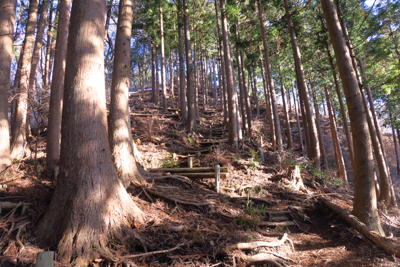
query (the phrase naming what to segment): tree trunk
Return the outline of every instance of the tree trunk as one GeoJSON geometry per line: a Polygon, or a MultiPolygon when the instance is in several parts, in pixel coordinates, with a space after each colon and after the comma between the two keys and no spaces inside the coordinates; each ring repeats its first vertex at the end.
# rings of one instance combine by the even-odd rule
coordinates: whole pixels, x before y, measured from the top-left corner
{"type": "Polygon", "coordinates": [[[43,81],[44,87],[47,91],[48,90],[51,70],[51,64],[50,66],[53,39],[52,35],[53,25],[52,26],[53,20],[53,6],[51,2],[50,7],[48,19],[47,34],[47,41],[45,59],[44,79],[43,81]]]}
{"type": "MultiPolygon", "coordinates": [[[[239,39],[239,35],[238,31],[239,25],[235,25],[235,32],[236,38],[235,47],[236,57],[238,69],[239,89],[240,93],[240,107],[242,119],[242,128],[245,132],[248,137],[250,136],[249,131],[249,123],[247,117],[247,112],[245,112],[246,100],[247,102],[246,98],[249,97],[245,94],[244,83],[245,85],[242,68],[242,63],[243,57],[242,59],[240,54],[239,39]]],[[[238,20],[237,19],[237,24],[239,24],[238,20]]]]}
{"type": "Polygon", "coordinates": [[[392,130],[393,138],[395,149],[396,156],[397,168],[397,175],[400,176],[400,154],[397,140],[396,136],[396,132],[394,127],[392,125],[392,130]]]}
{"type": "Polygon", "coordinates": [[[282,148],[282,143],[281,130],[278,111],[277,106],[276,100],[274,83],[273,79],[268,47],[264,25],[263,13],[263,9],[260,0],[257,1],[258,6],[260,25],[261,32],[264,49],[264,53],[263,53],[265,65],[266,79],[267,79],[270,96],[273,115],[275,135],[276,145],[276,149],[281,150],[282,148]]]}
{"type": "Polygon", "coordinates": [[[253,68],[253,87],[254,91],[253,92],[253,96],[256,106],[257,117],[260,117],[260,109],[258,99],[258,95],[257,80],[257,76],[256,78],[254,67],[253,68]]]}
{"type": "Polygon", "coordinates": [[[155,48],[154,41],[152,41],[151,44],[151,67],[152,85],[152,91],[151,102],[156,103],[156,73],[155,56],[155,48]]]}
{"type": "Polygon", "coordinates": [[[170,48],[169,53],[169,61],[170,77],[170,84],[171,98],[173,99],[175,98],[174,83],[174,76],[173,61],[172,52],[170,48]]]}
{"type": "Polygon", "coordinates": [[[283,106],[285,121],[286,126],[287,142],[287,149],[291,149],[292,147],[292,135],[291,131],[289,115],[288,116],[288,111],[286,103],[285,89],[284,82],[284,78],[281,73],[281,66],[279,62],[279,73],[281,81],[281,90],[283,106]]]}
{"type": "Polygon", "coordinates": [[[221,10],[222,32],[223,38],[225,70],[226,74],[227,90],[228,96],[227,103],[228,101],[229,127],[229,143],[235,147],[237,147],[239,138],[238,128],[237,105],[236,107],[237,99],[237,91],[234,87],[234,81],[232,63],[232,58],[231,45],[229,36],[229,32],[228,19],[226,15],[225,11],[226,0],[220,0],[221,10]]]}
{"type": "Polygon", "coordinates": [[[26,133],[27,117],[28,99],[29,79],[31,68],[32,58],[35,39],[34,32],[35,34],[35,29],[39,0],[31,0],[29,5],[28,18],[26,25],[26,29],[24,45],[24,50],[21,69],[21,76],[18,89],[17,109],[11,130],[11,158],[22,158],[24,155],[27,139],[26,133]]]}
{"type": "Polygon", "coordinates": [[[146,84],[145,81],[145,74],[146,58],[146,49],[145,51],[146,45],[144,45],[143,48],[143,56],[142,73],[142,85],[141,96],[142,100],[144,99],[145,89],[146,84]]]}
{"type": "Polygon", "coordinates": [[[293,87],[292,92],[293,94],[294,108],[296,116],[297,123],[297,127],[299,139],[299,146],[301,150],[303,153],[303,155],[305,151],[303,143],[302,133],[300,124],[299,113],[297,108],[298,104],[297,104],[298,102],[295,95],[295,91],[293,87]]]}
{"type": "MultiPolygon", "coordinates": [[[[387,158],[382,139],[382,136],[380,131],[372,96],[369,86],[366,83],[365,88],[367,93],[369,105],[370,105],[370,110],[369,115],[373,120],[374,125],[372,126],[375,131],[375,137],[371,136],[373,141],[374,151],[376,146],[378,146],[379,152],[379,158],[375,151],[375,156],[377,160],[378,164],[378,169],[380,165],[387,170],[383,172],[386,175],[382,177],[380,170],[381,188],[381,192],[379,200],[389,203],[394,206],[397,206],[397,203],[395,194],[394,189],[392,184],[392,180],[389,167],[387,163],[387,158]],[[378,138],[379,144],[374,145],[374,139],[378,138]]],[[[365,73],[363,62],[360,55],[360,64],[363,77],[366,82],[367,79],[365,73]]],[[[374,133],[370,129],[371,134],[374,133]]]]}
{"type": "Polygon", "coordinates": [[[104,37],[105,1],[82,0],[73,2],[67,54],[62,127],[61,160],[59,179],[49,207],[38,227],[37,234],[42,241],[47,242],[52,246],[58,244],[58,261],[65,265],[78,266],[87,266],[90,260],[98,257],[98,253],[113,257],[106,247],[110,239],[129,235],[130,228],[134,224],[141,224],[144,219],[143,214],[137,207],[119,180],[112,162],[107,133],[107,119],[105,95],[104,66],[104,37]]]}
{"type": "Polygon", "coordinates": [[[160,84],[159,79],[159,63],[158,48],[158,44],[156,44],[155,47],[155,70],[156,82],[155,99],[155,103],[158,104],[159,104],[159,96],[160,92],[159,88],[160,84]]]}
{"type": "Polygon", "coordinates": [[[318,170],[320,167],[320,146],[317,133],[316,124],[313,114],[308,90],[303,69],[301,55],[294,29],[292,18],[289,5],[288,0],[284,0],[287,20],[288,24],[292,47],[297,79],[297,85],[299,92],[301,101],[304,105],[305,113],[303,117],[303,122],[307,123],[302,125],[306,131],[307,136],[305,137],[310,141],[307,144],[307,153],[309,158],[314,161],[314,162],[318,170]]]}
{"type": "Polygon", "coordinates": [[[159,8],[160,23],[161,41],[161,71],[162,89],[162,93],[163,111],[164,115],[167,111],[167,107],[166,88],[166,80],[165,61],[165,55],[164,36],[163,16],[162,5],[162,3],[160,3],[159,8]]]}
{"type": "Polygon", "coordinates": [[[214,90],[213,89],[214,95],[214,102],[215,108],[217,108],[218,98],[218,93],[217,80],[215,68],[215,54],[213,54],[212,57],[211,64],[213,76],[213,80],[214,90]]]}
{"type": "Polygon", "coordinates": [[[130,62],[131,54],[130,49],[132,25],[134,15],[133,10],[134,4],[132,0],[120,0],[117,31],[116,35],[113,72],[112,77],[110,111],[108,121],[108,127],[111,152],[117,174],[126,189],[130,184],[132,180],[134,184],[138,184],[142,177],[137,169],[134,153],[129,112],[129,95],[130,73],[130,62]]]}
{"type": "Polygon", "coordinates": [[[59,16],[58,21],[58,29],[57,33],[52,82],[50,96],[50,102],[48,120],[47,146],[46,149],[47,154],[46,161],[46,166],[48,174],[52,175],[53,177],[56,166],[59,166],[60,154],[61,132],[61,121],[62,105],[65,69],[65,64],[67,48],[67,40],[70,12],[71,0],[61,0],[58,9],[59,16]]]}
{"type": "Polygon", "coordinates": [[[327,42],[325,42],[325,45],[330,63],[331,68],[334,79],[335,86],[340,106],[341,113],[343,118],[343,123],[345,131],[347,143],[351,161],[351,164],[354,170],[354,152],[353,143],[349,126],[348,121],[347,114],[344,105],[337,75],[333,59],[330,52],[329,47],[327,42]]]}
{"type": "Polygon", "coordinates": [[[374,178],[373,174],[374,166],[371,141],[368,126],[366,111],[364,107],[361,93],[358,86],[358,81],[352,63],[349,51],[342,32],[339,26],[339,21],[333,1],[334,0],[321,0],[321,2],[327,25],[337,60],[339,71],[342,81],[348,107],[354,145],[354,192],[353,213],[372,230],[382,234],[384,233],[381,226],[378,214],[376,193],[374,187],[374,178]]]}
{"type": "Polygon", "coordinates": [[[10,88],[10,69],[12,57],[14,33],[15,16],[16,6],[17,4],[15,0],[0,0],[0,172],[4,170],[7,166],[11,165],[10,143],[9,132],[8,109],[8,100],[10,88]]]}
{"type": "Polygon", "coordinates": [[[325,165],[325,169],[327,169],[327,166],[328,162],[326,158],[325,148],[324,145],[322,132],[320,124],[320,118],[319,107],[317,97],[315,90],[310,83],[311,90],[312,90],[314,106],[316,118],[315,117],[318,134],[318,136],[320,147],[320,152],[323,163],[325,165]]]}
{"type": "Polygon", "coordinates": [[[187,104],[186,97],[185,73],[185,66],[183,37],[183,19],[182,15],[183,9],[182,0],[178,0],[178,5],[180,8],[177,13],[178,13],[178,38],[179,42],[178,46],[179,52],[179,70],[180,82],[179,86],[180,102],[180,111],[181,117],[184,122],[186,122],[188,118],[187,104]]]}
{"type": "MultiPolygon", "coordinates": [[[[265,96],[267,113],[269,126],[269,131],[271,139],[272,146],[274,147],[276,146],[275,139],[274,130],[273,113],[271,105],[271,99],[268,86],[268,82],[266,81],[267,77],[265,77],[266,72],[264,72],[264,66],[263,61],[260,57],[260,63],[261,73],[263,81],[264,94],[265,96]]],[[[259,46],[259,50],[260,54],[262,54],[261,50],[261,46],[259,46]]]]}
{"type": "Polygon", "coordinates": [[[188,111],[187,128],[188,132],[192,133],[197,132],[196,115],[196,94],[194,86],[193,75],[193,66],[191,45],[190,32],[189,15],[188,0],[183,0],[184,14],[184,22],[185,40],[186,60],[187,82],[187,101],[188,111]]]}

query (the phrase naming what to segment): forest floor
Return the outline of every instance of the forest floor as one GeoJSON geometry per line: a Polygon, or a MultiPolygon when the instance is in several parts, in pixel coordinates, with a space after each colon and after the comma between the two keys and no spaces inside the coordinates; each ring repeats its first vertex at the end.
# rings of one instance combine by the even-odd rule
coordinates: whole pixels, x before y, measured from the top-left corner
{"type": "MultiPolygon", "coordinates": [[[[136,156],[144,177],[149,180],[148,189],[129,187],[128,191],[148,217],[147,224],[135,229],[139,238],[129,249],[111,241],[110,246],[118,259],[128,255],[132,256],[125,263],[131,266],[247,266],[328,266],[400,266],[400,259],[390,255],[364,237],[318,200],[318,196],[323,196],[350,212],[352,205],[352,192],[344,189],[343,184],[334,171],[334,154],[328,118],[322,117],[322,126],[329,167],[326,171],[318,172],[299,150],[295,114],[291,113],[295,149],[282,152],[273,151],[270,139],[265,107],[261,105],[261,117],[254,119],[251,141],[240,143],[238,150],[229,146],[223,141],[227,138],[227,130],[223,126],[222,112],[211,107],[206,113],[200,112],[199,135],[186,135],[184,124],[180,121],[174,108],[169,109],[169,116],[162,116],[160,108],[134,98],[132,110],[136,113],[153,115],[132,116],[132,131],[137,148],[136,156]],[[161,173],[148,172],[149,168],[172,167],[187,167],[187,156],[193,156],[194,162],[202,167],[220,165],[229,169],[229,177],[221,179],[220,193],[215,193],[215,179],[191,179],[174,176],[163,179],[156,179],[161,173]],[[302,178],[308,193],[297,191],[291,183],[287,169],[299,164],[302,178]],[[269,242],[271,246],[244,250],[232,249],[232,245],[255,241],[269,242]],[[260,255],[275,260],[256,263],[250,261],[260,255]],[[257,151],[261,145],[264,154],[262,159],[257,151]]],[[[30,147],[33,152],[30,156],[13,164],[7,171],[1,174],[0,202],[4,207],[0,215],[0,266],[34,266],[36,253],[54,248],[44,247],[35,236],[35,230],[50,201],[54,187],[52,183],[44,178],[46,137],[33,137],[30,147]],[[19,203],[18,207],[9,210],[2,203],[19,203]],[[23,203],[30,203],[26,208],[20,208],[23,203]]],[[[379,205],[379,213],[385,231],[393,233],[395,241],[400,241],[400,209],[379,205]]],[[[396,173],[396,163],[392,137],[386,134],[384,138],[398,202],[400,206],[400,180],[396,173]]],[[[93,261],[92,266],[120,266],[100,258],[93,261]]],[[[352,174],[347,149],[345,149],[345,157],[351,188],[352,174]]],[[[345,140],[344,131],[339,129],[340,139],[345,140]]],[[[346,142],[342,141],[342,148],[346,147],[346,142]]]]}

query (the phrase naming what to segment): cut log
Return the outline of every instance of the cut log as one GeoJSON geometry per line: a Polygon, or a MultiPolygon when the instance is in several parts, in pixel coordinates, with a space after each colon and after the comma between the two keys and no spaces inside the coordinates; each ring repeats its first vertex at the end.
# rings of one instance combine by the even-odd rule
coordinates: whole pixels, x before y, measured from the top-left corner
{"type": "MultiPolygon", "coordinates": [[[[150,172],[162,172],[181,173],[194,173],[209,172],[213,172],[215,171],[215,167],[195,167],[193,168],[151,168],[147,170],[150,172]]],[[[226,167],[220,167],[220,172],[222,173],[226,173],[228,172],[228,168],[226,167]]]]}
{"type": "Polygon", "coordinates": [[[389,254],[393,256],[394,255],[400,259],[400,244],[399,244],[388,238],[384,237],[377,233],[372,231],[363,223],[358,220],[358,218],[353,215],[349,214],[349,213],[327,199],[320,196],[319,200],[325,204],[329,208],[339,215],[343,219],[355,229],[384,250],[389,254]]]}

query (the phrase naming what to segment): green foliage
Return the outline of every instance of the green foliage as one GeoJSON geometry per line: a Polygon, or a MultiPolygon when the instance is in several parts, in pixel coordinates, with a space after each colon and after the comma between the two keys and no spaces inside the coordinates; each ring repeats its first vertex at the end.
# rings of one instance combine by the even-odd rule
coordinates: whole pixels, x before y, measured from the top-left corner
{"type": "Polygon", "coordinates": [[[170,152],[170,156],[169,154],[168,158],[160,160],[163,162],[162,167],[163,168],[178,168],[178,163],[179,163],[178,159],[174,158],[173,153],[174,152],[170,152]]]}
{"type": "Polygon", "coordinates": [[[237,218],[236,221],[240,224],[249,226],[250,225],[256,225],[261,221],[262,217],[266,215],[266,207],[263,206],[265,205],[259,205],[253,206],[249,198],[249,196],[246,202],[244,209],[244,214],[243,212],[242,217],[237,218]]]}
{"type": "Polygon", "coordinates": [[[251,158],[249,158],[250,163],[249,167],[250,169],[254,169],[260,166],[261,164],[261,158],[259,156],[257,151],[253,150],[251,152],[251,158]]]}

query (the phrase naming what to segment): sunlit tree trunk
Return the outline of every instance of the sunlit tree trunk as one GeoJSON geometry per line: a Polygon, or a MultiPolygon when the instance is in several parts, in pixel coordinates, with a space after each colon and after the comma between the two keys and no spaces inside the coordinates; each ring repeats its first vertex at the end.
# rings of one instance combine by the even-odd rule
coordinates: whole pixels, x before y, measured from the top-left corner
{"type": "Polygon", "coordinates": [[[232,58],[231,45],[229,36],[229,32],[228,19],[225,13],[226,0],[220,0],[221,8],[221,15],[222,27],[223,41],[224,51],[225,67],[227,86],[228,99],[227,100],[228,104],[229,124],[229,144],[230,144],[236,147],[238,146],[239,135],[238,130],[237,104],[237,92],[235,87],[234,89],[234,81],[232,63],[232,58]]]}
{"type": "MultiPolygon", "coordinates": [[[[337,132],[336,122],[335,121],[333,108],[330,102],[330,99],[328,91],[326,87],[325,88],[325,95],[327,103],[328,109],[329,118],[331,131],[334,148],[335,154],[336,163],[337,163],[338,172],[341,176],[348,190],[348,185],[347,174],[343,157],[337,132]]],[[[326,163],[326,167],[328,167],[327,165],[326,163]]]]}
{"type": "Polygon", "coordinates": [[[141,98],[144,99],[145,87],[146,85],[145,76],[146,56],[146,51],[145,49],[146,45],[144,45],[143,48],[143,56],[142,73],[142,84],[141,88],[142,86],[141,93],[141,98]]]}
{"type": "Polygon", "coordinates": [[[333,0],[321,0],[321,2],[327,25],[331,41],[334,49],[347,103],[352,131],[354,146],[354,190],[353,213],[356,216],[372,230],[384,235],[378,214],[376,193],[374,187],[374,178],[373,174],[374,166],[372,151],[371,138],[369,133],[366,110],[363,104],[362,95],[359,89],[357,78],[352,63],[349,51],[342,32],[339,26],[339,19],[334,5],[333,0]]]}
{"type": "Polygon", "coordinates": [[[302,133],[300,123],[298,108],[297,109],[298,103],[296,97],[294,87],[292,90],[293,96],[294,106],[294,110],[295,110],[297,124],[296,124],[298,132],[299,140],[299,146],[301,150],[303,153],[303,155],[305,151],[303,143],[302,133]]]}
{"type": "Polygon", "coordinates": [[[169,61],[170,77],[170,84],[171,96],[173,100],[175,98],[174,81],[174,74],[173,61],[172,52],[170,48],[169,53],[169,61]]]}
{"type": "MultiPolygon", "coordinates": [[[[273,113],[271,105],[271,99],[268,86],[268,82],[266,81],[267,77],[265,77],[266,73],[266,71],[264,71],[264,63],[262,59],[260,57],[260,65],[262,78],[263,82],[263,86],[266,103],[266,107],[268,119],[269,127],[269,131],[271,139],[272,146],[274,147],[276,146],[275,139],[274,122],[273,117],[273,113]]],[[[259,46],[259,50],[260,54],[262,54],[261,50],[261,46],[259,46]]]]}
{"type": "Polygon", "coordinates": [[[47,145],[46,150],[47,154],[46,159],[46,167],[49,174],[53,177],[56,166],[59,166],[60,154],[61,132],[61,115],[62,111],[65,68],[65,64],[67,48],[67,40],[70,12],[71,0],[61,0],[58,9],[59,16],[58,21],[58,28],[56,40],[56,45],[54,61],[53,74],[50,97],[50,102],[48,120],[48,124],[47,145]]]}
{"type": "Polygon", "coordinates": [[[299,92],[301,101],[305,110],[303,118],[303,122],[307,125],[302,124],[305,130],[306,137],[309,141],[307,143],[307,154],[310,159],[313,160],[318,170],[320,167],[320,146],[317,132],[316,123],[313,115],[308,89],[306,83],[302,62],[301,55],[294,29],[293,23],[288,0],[284,0],[287,20],[291,41],[293,53],[293,57],[295,62],[295,66],[297,79],[297,85],[299,92]]]}
{"type": "Polygon", "coordinates": [[[258,98],[258,93],[257,82],[257,78],[255,74],[255,69],[253,66],[253,96],[256,106],[257,117],[260,117],[260,110],[258,98]]]}
{"type": "Polygon", "coordinates": [[[266,35],[265,31],[263,13],[263,9],[261,4],[261,0],[257,0],[258,8],[258,13],[260,22],[260,26],[262,38],[264,49],[264,53],[263,53],[265,65],[266,79],[267,79],[270,96],[273,115],[275,135],[276,145],[277,150],[282,150],[282,143],[281,130],[278,111],[277,106],[276,100],[274,83],[272,75],[272,71],[271,66],[266,35]]]}
{"type": "Polygon", "coordinates": [[[165,61],[165,50],[164,39],[164,35],[163,16],[162,5],[160,2],[159,9],[160,22],[161,42],[161,73],[162,91],[163,113],[167,113],[167,107],[166,88],[166,80],[165,61]]]}
{"type": "Polygon", "coordinates": [[[24,50],[21,69],[21,76],[18,89],[17,107],[15,117],[11,129],[11,158],[23,158],[27,142],[26,130],[27,118],[28,100],[29,78],[31,70],[32,57],[35,39],[34,32],[35,34],[35,29],[39,0],[31,0],[29,5],[28,18],[26,26],[24,46],[24,50]]]}
{"type": "Polygon", "coordinates": [[[12,57],[14,33],[15,16],[16,6],[17,4],[15,0],[0,0],[0,172],[4,170],[7,166],[11,165],[10,143],[9,134],[8,107],[8,100],[10,88],[10,69],[12,57]]]}
{"type": "Polygon", "coordinates": [[[142,178],[137,169],[133,145],[130,122],[129,107],[130,61],[131,55],[130,46],[133,16],[133,6],[134,4],[132,0],[121,0],[119,6],[118,24],[115,45],[115,56],[112,77],[110,111],[108,121],[108,130],[111,152],[117,174],[126,189],[132,182],[137,185],[142,178]]]}
{"type": "Polygon", "coordinates": [[[318,134],[318,138],[319,140],[321,157],[325,166],[325,169],[327,169],[327,166],[328,162],[326,156],[323,138],[322,132],[320,124],[320,117],[318,101],[317,96],[315,90],[312,86],[310,80],[310,86],[312,91],[315,113],[316,119],[315,117],[318,134]]]}
{"type": "Polygon", "coordinates": [[[287,149],[291,149],[292,147],[292,136],[289,117],[288,112],[286,101],[284,81],[284,78],[282,74],[281,73],[281,66],[279,62],[279,72],[281,83],[281,92],[282,96],[283,108],[285,120],[286,127],[287,141],[287,149]]]}
{"type": "Polygon", "coordinates": [[[44,77],[43,81],[44,87],[47,91],[49,85],[51,65],[50,63],[51,59],[53,39],[52,35],[53,25],[53,6],[51,2],[49,13],[47,25],[47,41],[45,59],[44,77]]]}

